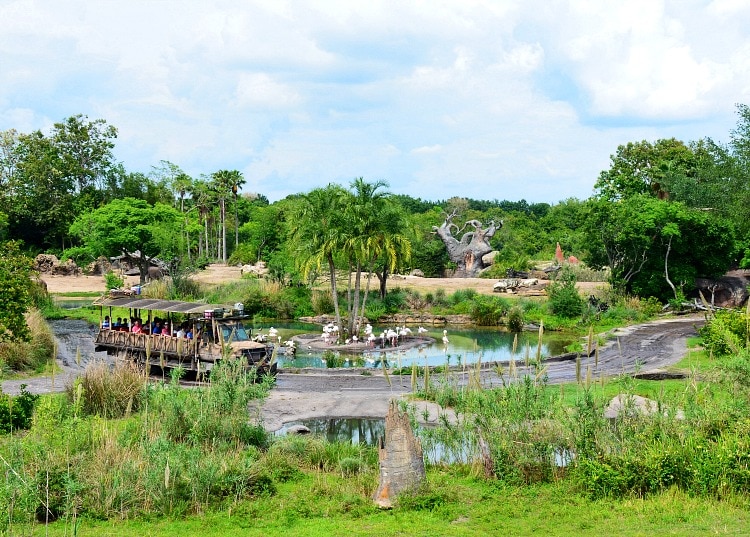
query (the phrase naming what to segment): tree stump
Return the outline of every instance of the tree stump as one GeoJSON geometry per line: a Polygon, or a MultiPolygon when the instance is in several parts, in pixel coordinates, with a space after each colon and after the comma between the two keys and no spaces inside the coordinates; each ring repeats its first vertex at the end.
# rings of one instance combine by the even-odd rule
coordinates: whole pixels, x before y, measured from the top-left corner
{"type": "Polygon", "coordinates": [[[408,490],[418,488],[426,478],[421,442],[414,435],[407,415],[399,411],[397,401],[392,399],[389,404],[389,409],[385,419],[385,436],[380,438],[379,443],[380,484],[373,498],[377,505],[384,508],[391,508],[398,494],[408,490]]]}

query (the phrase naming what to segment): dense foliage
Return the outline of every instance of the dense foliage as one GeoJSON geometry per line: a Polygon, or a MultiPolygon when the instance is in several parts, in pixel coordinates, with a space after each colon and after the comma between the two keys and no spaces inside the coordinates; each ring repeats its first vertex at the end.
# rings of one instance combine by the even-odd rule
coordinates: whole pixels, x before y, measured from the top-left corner
{"type": "MultiPolygon", "coordinates": [[[[750,266],[750,227],[746,209],[750,204],[750,108],[737,105],[738,122],[725,145],[709,139],[685,142],[673,139],[624,143],[612,155],[610,168],[602,171],[595,183],[595,195],[589,200],[567,199],[554,204],[501,200],[478,200],[456,197],[438,202],[389,193],[385,182],[354,179],[347,187],[333,184],[271,203],[261,193],[243,194],[244,177],[238,170],[217,170],[192,178],[176,164],[162,160],[147,173],[129,172],[112,157],[118,130],[104,120],[75,115],[56,124],[47,132],[20,133],[12,129],[0,133],[0,236],[23,241],[21,248],[32,254],[43,251],[73,258],[83,266],[102,255],[111,256],[140,251],[141,278],[145,278],[148,258],[158,257],[183,273],[213,261],[267,264],[271,280],[288,287],[330,285],[331,304],[341,327],[353,331],[359,317],[387,306],[387,282],[392,273],[419,270],[426,276],[442,276],[452,268],[444,245],[431,231],[455,210],[459,221],[504,222],[490,242],[498,252],[485,277],[503,277],[509,269],[525,271],[542,261],[553,262],[556,244],[591,267],[610,269],[611,283],[621,292],[677,302],[694,292],[696,277],[717,277],[731,267],[750,266]],[[333,274],[353,274],[340,290],[333,274]]],[[[27,337],[17,316],[28,306],[19,287],[6,286],[3,291],[21,293],[20,300],[0,300],[1,322],[17,319],[2,337],[27,337]]],[[[493,305],[476,304],[476,317],[493,318],[493,305]]],[[[258,303],[257,312],[301,309],[272,307],[258,303]]]]}
{"type": "Polygon", "coordinates": [[[18,242],[7,242],[0,245],[0,342],[11,341],[29,341],[30,334],[25,318],[25,314],[31,303],[32,282],[30,278],[32,265],[32,261],[20,252],[18,242]]]}

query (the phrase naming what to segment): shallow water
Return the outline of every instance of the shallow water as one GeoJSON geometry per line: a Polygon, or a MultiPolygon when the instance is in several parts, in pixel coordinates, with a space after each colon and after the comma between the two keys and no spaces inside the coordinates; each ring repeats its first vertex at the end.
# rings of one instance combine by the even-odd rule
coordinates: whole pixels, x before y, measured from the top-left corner
{"type": "MultiPolygon", "coordinates": [[[[387,367],[409,367],[413,364],[436,366],[448,364],[454,366],[475,364],[479,359],[483,362],[508,362],[512,358],[516,360],[535,359],[537,354],[537,332],[526,332],[518,334],[514,354],[514,334],[495,327],[447,328],[448,345],[442,343],[443,327],[429,327],[427,333],[435,342],[410,349],[396,351],[376,346],[364,353],[350,354],[339,352],[333,344],[328,352],[320,352],[299,346],[296,356],[278,356],[279,367],[295,368],[349,367],[381,367],[384,360],[387,367]]],[[[259,328],[265,334],[271,326],[277,329],[282,342],[300,334],[319,334],[323,332],[319,325],[300,323],[269,324],[255,325],[253,333],[259,328]]],[[[564,353],[565,346],[571,343],[571,338],[555,335],[543,335],[540,355],[544,357],[564,353]]],[[[373,326],[373,333],[378,334],[389,327],[373,326]]],[[[416,336],[417,326],[411,326],[412,331],[416,336]]]]}

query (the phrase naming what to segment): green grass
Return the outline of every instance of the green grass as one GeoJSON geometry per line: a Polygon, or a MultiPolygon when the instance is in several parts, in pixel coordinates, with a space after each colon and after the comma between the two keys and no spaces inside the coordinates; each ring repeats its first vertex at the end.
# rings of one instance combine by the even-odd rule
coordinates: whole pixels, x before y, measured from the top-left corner
{"type": "Polygon", "coordinates": [[[78,291],[74,292],[51,293],[51,297],[83,297],[87,298],[94,297],[98,297],[102,295],[102,293],[97,291],[78,291]]]}
{"type": "MultiPolygon", "coordinates": [[[[199,534],[203,537],[222,536],[257,536],[276,535],[312,537],[319,536],[473,535],[636,536],[664,535],[687,536],[720,535],[745,535],[750,521],[750,512],[743,503],[692,498],[673,489],[646,499],[634,498],[617,501],[588,501],[562,483],[523,487],[507,487],[474,478],[461,469],[432,468],[428,473],[428,489],[403,506],[388,510],[377,510],[365,494],[375,485],[376,474],[369,474],[367,484],[331,473],[309,472],[299,479],[279,486],[275,495],[242,502],[231,509],[178,520],[159,519],[128,521],[105,521],[79,520],[77,536],[127,536],[132,535],[179,536],[199,534]]],[[[71,525],[61,521],[50,525],[48,535],[73,535],[71,525]]],[[[40,525],[14,528],[25,535],[45,535],[47,530],[40,525]]]]}

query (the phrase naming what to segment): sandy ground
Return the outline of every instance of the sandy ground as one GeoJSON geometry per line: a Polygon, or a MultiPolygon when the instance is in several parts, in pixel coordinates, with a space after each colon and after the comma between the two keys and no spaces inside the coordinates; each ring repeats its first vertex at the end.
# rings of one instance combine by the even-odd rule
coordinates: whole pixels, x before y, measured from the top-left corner
{"type": "MultiPolygon", "coordinates": [[[[493,286],[497,279],[471,278],[423,278],[412,276],[402,276],[396,275],[389,278],[388,285],[389,290],[398,287],[417,290],[421,292],[434,292],[439,289],[443,289],[446,294],[451,294],[457,290],[472,289],[479,293],[486,294],[493,294],[493,286]]],[[[54,276],[45,274],[40,277],[47,284],[49,293],[105,292],[104,278],[100,276],[54,276]]],[[[240,267],[212,264],[205,270],[195,274],[191,277],[198,282],[211,285],[223,283],[241,278],[240,267]]],[[[589,294],[594,293],[601,289],[606,288],[606,284],[601,282],[579,282],[578,287],[582,293],[589,294]]],[[[137,276],[126,276],[126,286],[137,285],[139,280],[137,276]]],[[[378,281],[374,277],[370,287],[374,289],[378,281]]]]}

